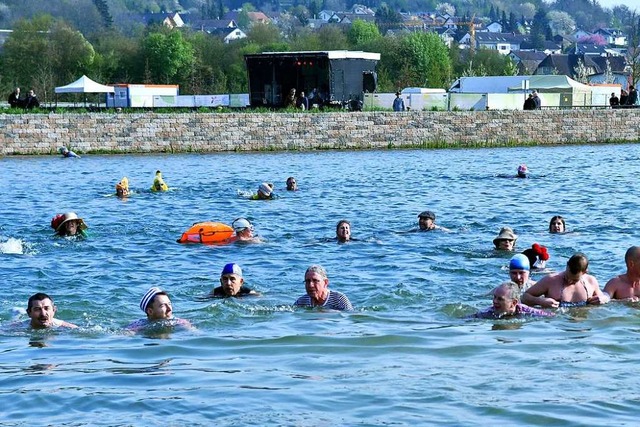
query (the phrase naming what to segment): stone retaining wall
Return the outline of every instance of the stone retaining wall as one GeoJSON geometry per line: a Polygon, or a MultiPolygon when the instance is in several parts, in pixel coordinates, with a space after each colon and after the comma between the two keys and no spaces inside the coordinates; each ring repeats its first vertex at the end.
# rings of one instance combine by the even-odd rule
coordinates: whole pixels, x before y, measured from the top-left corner
{"type": "Polygon", "coordinates": [[[53,154],[63,145],[79,153],[103,152],[118,153],[247,151],[335,149],[361,149],[407,147],[523,145],[528,144],[566,144],[640,141],[640,109],[575,110],[429,112],[293,113],[178,113],[172,114],[145,112],[133,114],[116,113],[0,115],[0,145],[2,155],[35,154],[53,154]]]}

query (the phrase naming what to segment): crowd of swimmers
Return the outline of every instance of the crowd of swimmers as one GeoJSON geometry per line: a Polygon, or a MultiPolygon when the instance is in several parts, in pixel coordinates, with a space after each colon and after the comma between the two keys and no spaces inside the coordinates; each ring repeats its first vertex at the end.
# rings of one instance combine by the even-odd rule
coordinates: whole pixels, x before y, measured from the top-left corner
{"type": "MultiPolygon", "coordinates": [[[[537,282],[531,279],[531,271],[543,271],[549,258],[548,249],[542,245],[535,243],[522,252],[512,256],[509,262],[509,279],[498,286],[491,292],[493,299],[493,305],[470,316],[476,318],[502,318],[516,316],[548,317],[556,314],[547,309],[606,304],[612,299],[634,301],[640,301],[640,246],[631,246],[625,254],[626,272],[609,280],[602,291],[596,278],[588,273],[589,261],[583,253],[577,253],[570,257],[563,271],[549,274],[537,282]]],[[[352,310],[353,306],[345,294],[329,289],[329,279],[326,271],[321,265],[312,265],[305,270],[304,280],[306,293],[297,299],[293,305],[303,307],[319,307],[335,310],[352,310]]],[[[143,296],[140,302],[140,308],[146,316],[130,324],[126,329],[132,331],[138,331],[161,322],[163,326],[178,326],[191,328],[190,322],[174,317],[172,304],[169,295],[159,287],[152,287],[143,296]]],[[[56,307],[51,297],[43,293],[38,293],[29,298],[26,312],[30,319],[27,324],[34,329],[54,327],[77,327],[70,323],[55,319],[56,307]]],[[[224,266],[220,275],[220,285],[212,290],[205,298],[238,298],[248,296],[259,296],[258,292],[245,286],[241,267],[233,262],[224,266]]],[[[53,216],[51,226],[60,237],[78,236],[86,237],[87,224],[74,211],[53,216]]],[[[502,227],[492,242],[496,251],[515,252],[518,237],[511,227],[502,227]]],[[[229,241],[260,242],[253,234],[253,225],[245,218],[238,218],[231,224],[234,234],[229,241]]],[[[451,231],[437,224],[434,211],[427,210],[418,214],[417,231],[428,232],[437,230],[451,231]]],[[[350,221],[341,219],[336,226],[336,242],[343,243],[353,241],[350,221]]],[[[270,183],[261,183],[252,199],[262,200],[275,198],[274,185],[270,183]]],[[[556,215],[549,220],[548,233],[559,234],[567,232],[566,222],[562,216],[556,215]]],[[[169,189],[158,169],[155,175],[150,191],[165,191],[169,189]]],[[[131,193],[125,176],[116,185],[116,194],[120,197],[128,197],[131,193]]],[[[288,177],[286,183],[287,191],[298,191],[298,186],[294,177],[288,177]]],[[[523,178],[528,176],[527,165],[519,165],[516,177],[523,178]]]]}

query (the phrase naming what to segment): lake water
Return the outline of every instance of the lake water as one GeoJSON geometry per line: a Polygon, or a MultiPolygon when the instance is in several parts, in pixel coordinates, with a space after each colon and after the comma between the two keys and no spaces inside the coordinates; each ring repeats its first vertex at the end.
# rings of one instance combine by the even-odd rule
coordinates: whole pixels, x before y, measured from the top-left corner
{"type": "Polygon", "coordinates": [[[639,400],[640,305],[616,302],[603,306],[561,311],[552,319],[494,321],[461,319],[492,304],[487,292],[507,278],[508,255],[494,253],[491,241],[505,224],[516,229],[520,251],[537,241],[550,249],[549,270],[561,270],[572,253],[582,251],[591,259],[590,271],[603,284],[625,270],[623,259],[627,247],[638,244],[640,145],[453,150],[184,155],[1,158],[0,163],[0,268],[4,290],[0,302],[0,425],[287,425],[300,426],[393,425],[636,425],[639,400]],[[160,336],[124,334],[123,327],[144,315],[137,306],[142,295],[153,284],[169,291],[176,315],[190,320],[197,329],[160,336]],[[265,244],[219,246],[181,245],[175,241],[194,221],[230,222],[241,215],[250,218],[265,244]],[[304,291],[304,270],[313,263],[321,263],[329,273],[330,287],[348,295],[355,308],[353,313],[295,309],[291,305],[304,291]],[[79,330],[34,332],[14,327],[15,307],[25,307],[29,295],[41,291],[51,294],[58,307],[57,317],[80,325],[79,330]],[[262,293],[260,298],[199,301],[218,283],[220,269],[230,261],[243,267],[246,284],[262,293]],[[75,210],[89,226],[90,238],[81,241],[53,237],[48,224],[55,213],[75,210]],[[451,232],[405,233],[417,226],[417,213],[430,208],[451,232]],[[271,201],[249,201],[238,194],[255,190],[261,181],[273,181],[281,198],[271,201]],[[355,242],[342,245],[322,240],[334,236],[336,221],[350,218],[355,242]],[[566,217],[569,234],[549,235],[548,220],[557,213],[566,217]],[[115,183],[126,175],[135,194],[124,201],[112,196],[115,183]],[[147,191],[158,168],[173,191],[154,195],[147,191]],[[533,175],[530,179],[501,178],[515,173],[519,163],[526,163],[533,175]],[[301,191],[287,194],[284,183],[288,175],[296,176],[301,191]]]}

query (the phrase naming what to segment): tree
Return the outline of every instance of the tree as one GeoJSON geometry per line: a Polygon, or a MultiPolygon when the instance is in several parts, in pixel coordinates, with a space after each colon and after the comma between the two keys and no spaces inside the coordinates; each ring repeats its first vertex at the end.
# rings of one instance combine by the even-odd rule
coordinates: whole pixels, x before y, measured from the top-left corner
{"type": "Polygon", "coordinates": [[[607,59],[606,62],[606,67],[603,76],[603,83],[608,84],[616,83],[615,82],[615,77],[613,73],[609,59],[607,59]]]}
{"type": "Polygon", "coordinates": [[[437,11],[443,15],[455,16],[456,13],[456,9],[452,4],[448,3],[439,3],[436,7],[436,11],[437,11]]]}
{"type": "Polygon", "coordinates": [[[48,15],[41,15],[30,20],[21,20],[15,24],[14,30],[9,36],[6,41],[3,48],[4,69],[8,79],[14,85],[26,86],[30,85],[33,78],[34,72],[43,66],[43,61],[47,60],[48,41],[47,34],[53,24],[53,18],[48,15]]]}
{"type": "Polygon", "coordinates": [[[380,33],[377,26],[373,23],[364,21],[365,20],[356,19],[352,24],[348,32],[348,37],[350,42],[353,47],[357,47],[376,39],[381,37],[380,33]]]}
{"type": "Polygon", "coordinates": [[[318,30],[317,32],[320,50],[345,50],[349,48],[348,40],[344,32],[340,27],[333,25],[325,25],[318,30]]]}
{"type": "Polygon", "coordinates": [[[310,18],[315,19],[317,19],[317,16],[321,10],[322,2],[319,0],[311,0],[309,3],[308,9],[310,17],[310,18]]]}
{"type": "Polygon", "coordinates": [[[401,56],[403,59],[404,72],[410,79],[413,86],[439,88],[443,88],[447,87],[451,80],[451,61],[449,57],[448,49],[440,37],[434,33],[428,33],[420,32],[418,33],[413,33],[403,38],[401,45],[401,56]]]}
{"type": "Polygon", "coordinates": [[[599,46],[604,46],[608,44],[606,39],[600,34],[590,34],[592,35],[585,36],[578,39],[577,42],[583,44],[593,44],[599,46]]]}
{"type": "Polygon", "coordinates": [[[532,45],[539,50],[543,50],[545,40],[547,40],[547,36],[550,31],[548,23],[547,14],[543,7],[540,7],[537,11],[534,17],[530,32],[532,45]]]}
{"type": "Polygon", "coordinates": [[[168,84],[177,84],[188,75],[195,60],[193,47],[183,37],[181,32],[177,30],[164,30],[161,32],[151,32],[143,39],[143,55],[148,64],[149,71],[150,75],[154,82],[168,84]]]}
{"type": "Polygon", "coordinates": [[[92,0],[98,10],[102,18],[104,24],[106,28],[111,28],[113,24],[113,19],[110,13],[108,4],[107,4],[106,0],[92,0]]]}
{"type": "Polygon", "coordinates": [[[55,86],[62,83],[68,83],[69,79],[76,78],[80,75],[88,73],[93,62],[95,53],[91,44],[77,31],[73,29],[63,22],[54,20],[51,16],[41,15],[29,21],[25,20],[19,21],[5,43],[3,58],[8,81],[15,85],[27,86],[34,85],[42,97],[55,86]]]}
{"type": "Polygon", "coordinates": [[[574,77],[576,81],[586,84],[589,82],[588,76],[590,75],[588,68],[586,67],[582,58],[579,58],[576,65],[573,70],[574,72],[574,77]]]}
{"type": "Polygon", "coordinates": [[[548,13],[547,17],[549,21],[549,25],[551,29],[554,34],[568,34],[574,31],[576,27],[576,24],[572,17],[566,12],[564,12],[553,10],[548,13]]]}
{"type": "Polygon", "coordinates": [[[265,46],[279,42],[281,38],[279,30],[275,25],[269,24],[257,23],[251,27],[247,34],[249,42],[257,43],[258,45],[265,46]]]}
{"type": "Polygon", "coordinates": [[[141,41],[137,38],[131,38],[127,37],[120,32],[112,30],[100,34],[96,34],[92,44],[95,51],[94,61],[91,67],[91,74],[98,80],[116,82],[138,82],[142,81],[142,74],[144,67],[144,62],[141,51],[141,41]]]}
{"type": "Polygon", "coordinates": [[[519,32],[519,28],[517,18],[515,14],[516,13],[511,12],[509,16],[508,27],[509,27],[508,31],[514,33],[519,32]]]}
{"type": "Polygon", "coordinates": [[[525,18],[528,19],[532,19],[534,16],[536,12],[536,6],[531,2],[525,2],[515,7],[515,12],[516,12],[521,15],[525,18]]]}
{"type": "Polygon", "coordinates": [[[382,3],[376,12],[375,19],[376,24],[383,35],[388,30],[397,29],[401,27],[403,21],[401,15],[393,9],[388,7],[386,3],[382,3]]]}
{"type": "Polygon", "coordinates": [[[637,85],[640,78],[640,21],[638,16],[634,10],[629,19],[629,31],[627,52],[625,56],[630,72],[629,78],[630,84],[637,85]]]}
{"type": "Polygon", "coordinates": [[[58,20],[50,31],[48,43],[48,61],[51,65],[51,68],[58,80],[64,82],[78,77],[83,74],[87,73],[93,63],[95,52],[93,47],[84,37],[80,32],[73,29],[65,23],[58,20]]]}

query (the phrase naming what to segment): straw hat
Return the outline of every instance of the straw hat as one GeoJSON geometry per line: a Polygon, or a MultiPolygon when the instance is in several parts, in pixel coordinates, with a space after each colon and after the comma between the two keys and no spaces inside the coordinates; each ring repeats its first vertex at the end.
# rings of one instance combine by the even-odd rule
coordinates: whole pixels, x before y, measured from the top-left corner
{"type": "Polygon", "coordinates": [[[518,237],[513,231],[510,227],[503,227],[496,238],[494,238],[493,242],[495,246],[498,246],[498,242],[501,240],[511,240],[515,242],[516,241],[518,237]]]}

